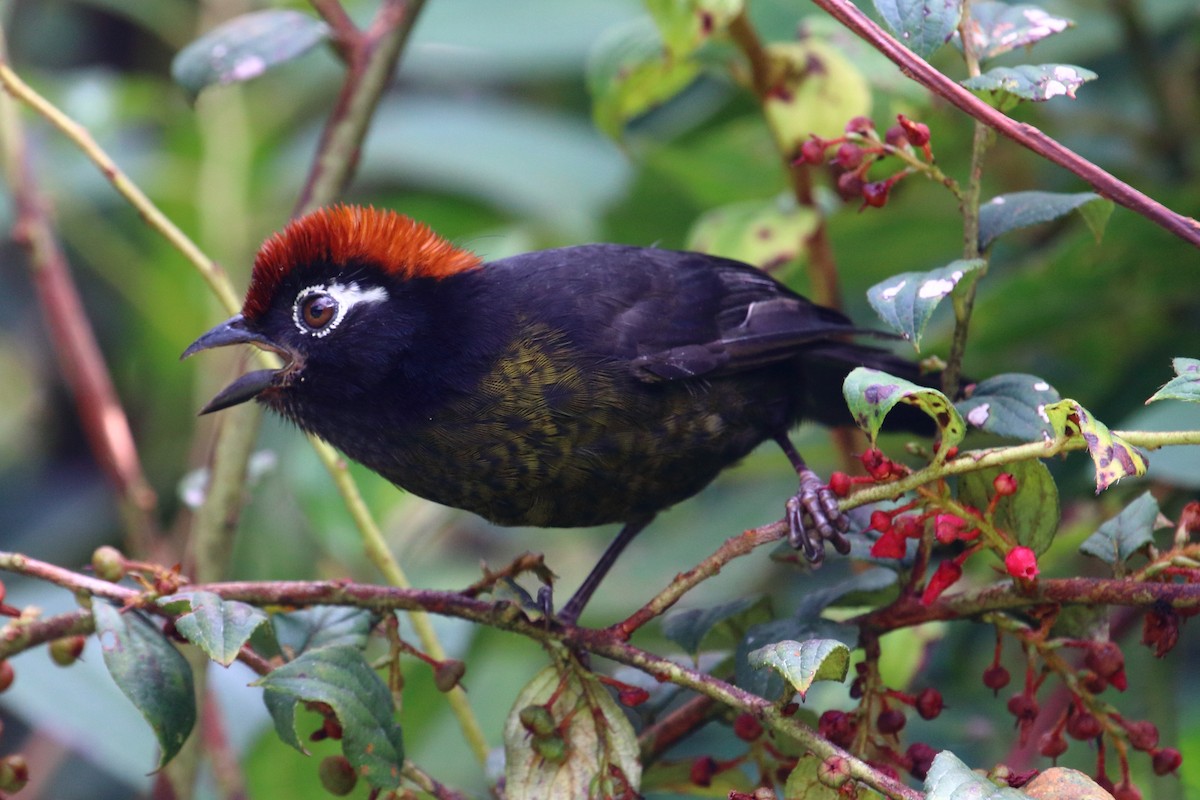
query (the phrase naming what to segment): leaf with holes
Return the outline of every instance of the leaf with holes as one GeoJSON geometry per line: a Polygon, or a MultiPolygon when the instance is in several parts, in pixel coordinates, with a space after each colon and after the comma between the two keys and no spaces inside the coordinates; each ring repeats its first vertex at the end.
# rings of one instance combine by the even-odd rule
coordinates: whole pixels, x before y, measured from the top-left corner
{"type": "Polygon", "coordinates": [[[944,454],[961,441],[966,431],[966,424],[953,405],[944,394],[935,389],[924,387],[880,371],[858,366],[844,380],[843,393],[855,421],[867,434],[873,446],[885,418],[896,404],[902,402],[915,406],[930,416],[938,426],[940,445],[937,459],[944,459],[944,454]]]}
{"type": "Polygon", "coordinates": [[[961,296],[986,272],[986,263],[983,259],[955,260],[947,266],[926,272],[911,272],[893,276],[871,287],[867,293],[868,301],[883,321],[902,336],[912,342],[915,349],[919,352],[921,338],[934,311],[944,298],[952,295],[961,296]]]}
{"type": "Polygon", "coordinates": [[[791,197],[765,201],[747,201],[718,207],[703,214],[693,226],[688,238],[688,249],[734,259],[766,269],[771,269],[795,261],[804,254],[803,243],[820,224],[819,214],[810,208],[798,206],[791,197]]]}
{"type": "Polygon", "coordinates": [[[1068,194],[1034,191],[1025,191],[998,196],[983,204],[980,209],[979,232],[979,247],[984,250],[998,237],[1011,231],[1060,218],[1077,210],[1097,240],[1101,238],[1104,228],[1113,209],[1113,203],[1092,192],[1068,194]]]}
{"type": "Polygon", "coordinates": [[[1057,440],[1066,437],[1082,436],[1095,466],[1097,494],[1122,478],[1145,475],[1148,460],[1141,452],[1111,432],[1106,425],[1093,417],[1082,405],[1073,400],[1067,399],[1044,407],[1045,414],[1057,440]]]}
{"type": "Polygon", "coordinates": [[[923,58],[927,58],[948,42],[959,26],[962,10],[961,0],[875,0],[874,4],[881,17],[899,40],[915,53],[923,58]]]}
{"type": "Polygon", "coordinates": [[[1120,565],[1137,552],[1153,542],[1153,531],[1171,524],[1160,513],[1158,503],[1148,490],[1126,506],[1119,514],[1105,522],[1080,545],[1080,552],[1100,559],[1111,565],[1120,565]]]}
{"type": "MultiPolygon", "coordinates": [[[[1025,4],[1010,5],[996,0],[983,0],[971,4],[972,51],[979,60],[983,61],[1020,47],[1028,47],[1039,41],[1074,26],[1074,22],[1068,19],[1055,16],[1036,6],[1025,4]]],[[[961,48],[961,41],[956,33],[955,41],[961,48]]]]}
{"type": "Polygon", "coordinates": [[[261,610],[242,602],[224,600],[214,593],[202,591],[180,593],[158,599],[157,604],[169,612],[177,615],[175,622],[177,631],[190,642],[201,648],[209,658],[228,667],[237,657],[240,650],[257,628],[268,620],[267,615],[261,610]]]}
{"type": "Polygon", "coordinates": [[[321,702],[332,708],[343,729],[342,747],[345,755],[359,776],[377,789],[394,789],[399,786],[404,754],[401,730],[393,717],[394,711],[391,693],[380,677],[366,661],[361,650],[350,646],[329,646],[310,651],[287,663],[255,682],[265,690],[264,698],[275,695],[266,703],[281,739],[294,746],[299,740],[295,726],[295,707],[297,702],[321,702]]]}
{"type": "Polygon", "coordinates": [[[971,427],[990,433],[1029,442],[1051,438],[1053,430],[1044,416],[1044,406],[1061,400],[1058,392],[1046,382],[1037,376],[1019,373],[1006,373],[986,379],[975,385],[968,398],[957,403],[956,407],[971,427]]]}
{"type": "Polygon", "coordinates": [[[792,641],[776,642],[753,651],[747,655],[750,665],[758,669],[770,667],[783,676],[803,700],[814,682],[822,680],[843,682],[847,674],[851,650],[840,641],[828,639],[817,639],[802,642],[792,641]]]}
{"type": "Polygon", "coordinates": [[[689,58],[668,58],[658,31],[649,19],[638,19],[606,32],[597,43],[587,64],[587,84],[592,97],[593,121],[601,131],[615,140],[620,140],[626,124],[679,94],[700,75],[700,66],[689,58]]]}
{"type": "Polygon", "coordinates": [[[1173,360],[1173,367],[1176,373],[1176,377],[1167,382],[1153,395],[1146,402],[1147,404],[1157,401],[1167,399],[1183,400],[1189,402],[1200,402],[1200,360],[1189,358],[1178,357],[1173,360]]]}
{"type": "Polygon", "coordinates": [[[985,776],[974,771],[948,750],[943,750],[936,755],[924,782],[925,800],[1029,800],[1029,796],[1015,789],[997,786],[985,776]]]}
{"type": "Polygon", "coordinates": [[[191,668],[185,659],[166,638],[160,629],[135,610],[123,612],[106,602],[96,599],[93,605],[93,615],[105,665],[119,688],[133,703],[152,728],[162,750],[159,767],[163,766],[176,755],[188,737],[196,721],[196,705],[191,668]]]}
{"type": "Polygon", "coordinates": [[[1002,467],[990,468],[964,474],[959,479],[959,500],[982,511],[987,507],[996,493],[993,482],[1002,473],[1012,474],[1018,488],[1015,494],[1000,497],[996,507],[994,521],[996,526],[1014,536],[1018,544],[1027,546],[1039,555],[1049,547],[1057,530],[1060,517],[1059,494],[1055,483],[1048,469],[1040,460],[1014,462],[1002,467]]]}
{"type": "Polygon", "coordinates": [[[1074,98],[1077,90],[1082,84],[1098,77],[1096,73],[1081,67],[1065,64],[1045,64],[1041,65],[1021,65],[1014,67],[996,67],[983,74],[960,82],[964,87],[978,93],[990,95],[992,104],[1003,109],[1010,108],[1016,99],[1043,102],[1058,96],[1074,98]]]}
{"type": "Polygon", "coordinates": [[[253,12],[238,16],[214,28],[182,49],[174,58],[171,67],[172,78],[194,97],[207,87],[241,82],[256,78],[270,68],[300,56],[327,38],[330,31],[325,23],[299,11],[276,9],[253,12]]]}
{"type": "Polygon", "coordinates": [[[505,770],[505,793],[510,800],[540,800],[553,797],[571,798],[636,796],[641,778],[641,768],[637,739],[629,720],[595,676],[572,659],[544,668],[519,693],[504,726],[505,770]],[[546,726],[532,726],[526,709],[537,709],[546,726]]]}

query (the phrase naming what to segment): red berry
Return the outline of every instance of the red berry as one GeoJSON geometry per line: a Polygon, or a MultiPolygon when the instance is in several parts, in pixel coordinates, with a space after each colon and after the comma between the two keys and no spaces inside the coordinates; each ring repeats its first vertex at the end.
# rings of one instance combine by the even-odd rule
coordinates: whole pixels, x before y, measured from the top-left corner
{"type": "Polygon", "coordinates": [[[921,742],[917,742],[910,745],[905,753],[911,764],[910,773],[919,780],[924,780],[938,751],[936,751],[929,745],[921,742]]]}
{"type": "Polygon", "coordinates": [[[1142,800],[1142,794],[1134,785],[1126,780],[1114,788],[1112,793],[1115,800],[1142,800]]]}
{"type": "Polygon", "coordinates": [[[466,666],[463,661],[455,659],[447,659],[438,663],[434,670],[435,687],[441,692],[448,692],[457,687],[466,670],[466,666]]]}
{"type": "Polygon", "coordinates": [[[839,147],[835,155],[835,163],[844,170],[852,170],[858,167],[862,163],[864,154],[861,147],[851,142],[846,142],[839,147]]]}
{"type": "Polygon", "coordinates": [[[855,199],[861,196],[864,183],[862,177],[855,172],[844,172],[838,176],[836,184],[837,192],[842,199],[847,201],[855,199]]]}
{"type": "Polygon", "coordinates": [[[906,553],[906,546],[904,537],[893,530],[889,530],[873,543],[870,551],[870,555],[877,558],[886,558],[899,559],[904,557],[906,553]]]}
{"type": "Polygon", "coordinates": [[[849,493],[852,484],[852,480],[849,475],[843,472],[833,472],[830,476],[829,486],[832,492],[839,497],[846,497],[849,493]]]}
{"type": "Polygon", "coordinates": [[[1088,650],[1085,660],[1086,666],[1105,679],[1110,679],[1119,672],[1124,670],[1124,656],[1119,646],[1111,641],[1094,643],[1088,650]]]}
{"type": "Polygon", "coordinates": [[[1099,722],[1090,712],[1077,710],[1068,717],[1065,731],[1073,738],[1083,741],[1093,740],[1100,735],[1102,729],[1099,722]]]}
{"type": "Polygon", "coordinates": [[[934,524],[935,536],[939,543],[950,544],[963,538],[963,532],[968,525],[962,517],[954,514],[945,513],[936,515],[934,524]]]}
{"type": "Polygon", "coordinates": [[[818,726],[818,732],[833,744],[843,747],[849,746],[853,741],[856,731],[856,726],[852,717],[845,712],[831,709],[823,713],[819,719],[818,726]]]}
{"type": "Polygon", "coordinates": [[[877,510],[872,512],[867,530],[877,530],[884,534],[890,533],[893,527],[892,516],[884,511],[877,510]]]}
{"type": "Polygon", "coordinates": [[[1159,738],[1159,732],[1156,726],[1150,721],[1136,721],[1126,724],[1127,735],[1131,746],[1135,749],[1142,751],[1151,751],[1157,746],[1159,738]]]}
{"type": "Polygon", "coordinates": [[[904,538],[913,539],[920,539],[924,531],[924,527],[919,516],[909,514],[899,517],[894,520],[894,525],[896,533],[904,538]]]}
{"type": "Polygon", "coordinates": [[[1153,649],[1156,656],[1161,658],[1175,646],[1179,637],[1180,615],[1168,606],[1160,607],[1156,607],[1147,613],[1144,619],[1142,642],[1153,649]]]}
{"type": "Polygon", "coordinates": [[[733,725],[733,729],[736,736],[744,741],[751,742],[757,740],[762,734],[764,729],[760,721],[754,715],[747,713],[741,713],[735,719],[733,725]]]}
{"type": "Polygon", "coordinates": [[[1041,755],[1048,758],[1055,759],[1064,753],[1068,748],[1068,743],[1058,730],[1051,730],[1042,734],[1039,743],[1039,751],[1041,755]]]}
{"type": "Polygon", "coordinates": [[[1013,475],[1009,473],[1000,473],[993,481],[993,486],[997,495],[1002,496],[1012,496],[1017,490],[1017,482],[1013,475]]]}
{"type": "Polygon", "coordinates": [[[1181,513],[1178,526],[1189,534],[1200,529],[1200,501],[1192,501],[1185,505],[1181,513]]]}
{"type": "Polygon", "coordinates": [[[1156,775],[1162,776],[1173,772],[1178,769],[1182,762],[1182,757],[1179,751],[1174,748],[1163,748],[1153,752],[1152,757],[1152,767],[1156,775]]]}
{"type": "Polygon", "coordinates": [[[1005,564],[1008,574],[1017,579],[1023,581],[1033,580],[1039,573],[1036,556],[1032,549],[1025,546],[1017,546],[1011,549],[1005,559],[1005,564]]]}
{"type": "Polygon", "coordinates": [[[11,664],[7,659],[0,662],[0,692],[6,691],[12,684],[15,678],[15,673],[11,664]]]}
{"type": "Polygon", "coordinates": [[[904,713],[897,709],[886,709],[878,715],[876,723],[878,731],[886,735],[897,733],[905,727],[906,721],[906,717],[904,713]]]}
{"type": "Polygon", "coordinates": [[[932,720],[939,716],[944,707],[944,701],[940,692],[936,688],[928,687],[919,693],[915,699],[914,706],[920,716],[926,720],[932,720]]]}
{"type": "Polygon", "coordinates": [[[1010,672],[1003,666],[998,664],[994,664],[986,669],[983,674],[983,684],[995,692],[1008,685],[1011,679],[1010,672]]]}
{"type": "Polygon", "coordinates": [[[915,147],[923,147],[930,142],[930,134],[928,126],[923,123],[917,122],[909,119],[903,115],[897,115],[899,125],[903,130],[908,141],[915,147]]]}
{"type": "Polygon", "coordinates": [[[0,759],[0,791],[15,794],[25,787],[29,779],[28,765],[25,756],[18,754],[13,754],[0,759]]]}
{"type": "Polygon", "coordinates": [[[824,785],[836,789],[844,786],[851,776],[850,764],[846,758],[841,756],[832,756],[824,759],[818,769],[818,780],[824,785]]]}
{"type": "Polygon", "coordinates": [[[962,577],[962,566],[955,560],[948,560],[940,563],[926,586],[921,598],[921,603],[927,606],[931,604],[947,589],[962,577]]]}
{"type": "Polygon", "coordinates": [[[821,139],[813,138],[805,141],[801,146],[798,162],[816,165],[823,164],[825,157],[826,145],[821,139]]]}
{"type": "Polygon", "coordinates": [[[876,181],[865,184],[862,188],[863,207],[883,207],[887,203],[890,190],[890,184],[886,181],[876,181]]]}
{"type": "Polygon", "coordinates": [[[901,148],[909,144],[907,137],[903,128],[897,125],[888,128],[885,134],[885,142],[894,147],[901,148]]]}
{"type": "Polygon", "coordinates": [[[322,760],[319,766],[319,774],[322,785],[328,793],[338,796],[345,796],[352,792],[357,782],[357,774],[353,767],[343,755],[331,755],[322,760]]]}
{"type": "Polygon", "coordinates": [[[627,707],[635,707],[644,703],[649,699],[650,695],[646,689],[634,686],[626,685],[619,690],[618,695],[619,702],[627,707]]]}
{"type": "Polygon", "coordinates": [[[1035,719],[1039,710],[1038,704],[1034,698],[1028,694],[1024,693],[1020,693],[1011,697],[1007,704],[1008,711],[1020,722],[1031,721],[1035,719]]]}
{"type": "Polygon", "coordinates": [[[874,129],[874,123],[869,117],[863,116],[857,116],[848,121],[845,127],[846,134],[864,134],[874,129]]]}
{"type": "Polygon", "coordinates": [[[86,638],[82,636],[73,636],[58,639],[51,642],[48,648],[52,660],[56,665],[64,667],[74,664],[80,657],[86,644],[86,638]]]}

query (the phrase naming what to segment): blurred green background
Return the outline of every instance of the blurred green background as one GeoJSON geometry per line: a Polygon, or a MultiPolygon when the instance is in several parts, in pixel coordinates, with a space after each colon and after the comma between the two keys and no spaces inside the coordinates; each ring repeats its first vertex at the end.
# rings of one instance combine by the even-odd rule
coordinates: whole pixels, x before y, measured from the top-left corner
{"type": "MultiPolygon", "coordinates": [[[[348,200],[399,209],[487,257],[591,240],[683,248],[701,214],[738,201],[769,201],[788,186],[754,98],[719,68],[632,126],[618,145],[593,126],[585,70],[598,39],[646,15],[635,0],[430,0],[378,114],[348,200]]],[[[136,183],[243,286],[258,242],[285,223],[343,74],[332,53],[322,47],[247,84],[206,90],[193,105],[170,77],[170,60],[181,47],[220,20],[262,6],[243,2],[11,0],[1,4],[12,64],[24,78],[87,128],[136,183]]],[[[1200,418],[1172,404],[1143,411],[1142,401],[1171,376],[1170,357],[1200,355],[1200,262],[1196,250],[1120,208],[1099,244],[1076,218],[1030,229],[997,243],[977,307],[965,371],[976,378],[1013,370],[1037,373],[1113,427],[1199,428],[1200,418]]],[[[241,366],[232,352],[180,363],[177,356],[192,339],[224,316],[196,273],[124,203],[72,144],[27,113],[33,171],[53,201],[53,215],[159,501],[159,522],[180,546],[190,515],[188,500],[211,449],[212,421],[194,413],[241,366]]],[[[1076,63],[1101,75],[1077,96],[1015,113],[1182,214],[1200,211],[1200,12],[1193,0],[1063,0],[1047,7],[1077,21],[1077,28],[1007,60],[1076,63]]],[[[75,568],[87,563],[97,544],[122,542],[122,524],[110,489],[89,451],[55,361],[21,248],[6,237],[0,253],[0,546],[75,568]]],[[[61,673],[40,649],[16,659],[17,684],[0,699],[5,725],[0,751],[29,753],[36,783],[21,797],[117,799],[145,792],[155,760],[150,731],[109,680],[92,641],[83,664],[61,673]]],[[[378,581],[328,476],[298,432],[272,419],[265,425],[237,545],[236,579],[339,577],[378,581]]],[[[407,496],[364,470],[355,472],[393,548],[418,586],[457,589],[477,579],[481,560],[498,567],[525,550],[543,551],[569,595],[614,531],[496,530],[473,516],[407,496]]],[[[629,549],[583,620],[602,625],[622,617],[731,534],[779,518],[794,482],[785,460],[772,447],[726,475],[700,497],[666,514],[629,549]]],[[[830,234],[850,315],[871,326],[864,289],[893,273],[939,267],[958,256],[962,234],[953,197],[919,177],[898,185],[886,209],[857,213],[854,203],[831,211],[830,234]]],[[[1006,758],[1013,738],[1005,707],[978,683],[992,651],[988,629],[960,626],[907,639],[895,670],[902,680],[921,662],[918,684],[942,687],[950,710],[935,724],[909,726],[911,734],[982,765],[1006,758]]],[[[791,40],[801,26],[831,34],[873,81],[875,121],[883,128],[901,111],[928,123],[940,167],[962,179],[972,130],[963,115],[931,100],[884,61],[869,58],[808,3],[753,0],[751,17],[764,40],[791,40]]],[[[1177,651],[1160,663],[1131,643],[1127,717],[1150,717],[1185,755],[1184,778],[1150,779],[1145,757],[1135,758],[1148,797],[1169,798],[1200,791],[1200,706],[1190,674],[1200,651],[1190,630],[1177,651]]],[[[271,731],[248,672],[236,667],[212,673],[253,797],[321,797],[315,763],[284,747],[271,731]]],[[[519,638],[439,620],[446,643],[470,664],[465,683],[494,745],[514,695],[543,663],[537,648],[519,638]]],[[[1200,487],[1200,458],[1177,453],[1152,455],[1150,477],[1091,498],[1089,465],[1079,457],[1054,466],[1064,497],[1064,539],[1074,542],[1151,484],[1171,512],[1200,487]]],[[[425,667],[411,669],[401,718],[411,757],[434,775],[473,792],[485,785],[425,667]]],[[[845,577],[843,564],[802,579],[758,553],[735,564],[684,601],[691,607],[762,591],[777,594],[780,609],[806,588],[845,577]]],[[[1019,190],[1083,191],[1080,180],[1005,141],[988,156],[984,196],[1019,190]]],[[[55,611],[71,607],[73,599],[38,584],[7,580],[10,602],[55,611]]],[[[803,428],[796,442],[820,472],[839,466],[825,433],[803,428]]],[[[1071,575],[1085,569],[1066,540],[1047,555],[1046,572],[1071,575]]],[[[712,725],[687,752],[717,753],[731,738],[712,725]]],[[[944,355],[949,323],[941,311],[926,350],[944,355]]],[[[11,229],[15,211],[7,191],[0,195],[0,228],[11,229]]],[[[961,78],[957,54],[946,47],[934,63],[961,78]]],[[[791,264],[777,273],[804,292],[803,265],[791,264]]],[[[1064,761],[1087,768],[1092,759],[1078,743],[1064,761]]],[[[847,700],[828,692],[808,701],[817,709],[847,700]]],[[[356,20],[370,19],[373,3],[349,3],[356,20]]]]}

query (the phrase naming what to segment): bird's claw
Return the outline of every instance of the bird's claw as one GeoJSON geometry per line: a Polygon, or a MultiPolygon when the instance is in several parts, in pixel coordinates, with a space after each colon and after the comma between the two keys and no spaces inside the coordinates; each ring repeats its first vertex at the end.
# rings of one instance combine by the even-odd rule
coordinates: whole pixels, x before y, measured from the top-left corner
{"type": "Polygon", "coordinates": [[[850,552],[851,543],[843,534],[849,529],[850,520],[841,512],[836,495],[810,470],[804,469],[799,472],[800,487],[797,493],[787,501],[788,542],[792,547],[803,552],[806,558],[814,565],[820,564],[824,557],[824,542],[829,541],[837,552],[844,555],[850,552]]]}

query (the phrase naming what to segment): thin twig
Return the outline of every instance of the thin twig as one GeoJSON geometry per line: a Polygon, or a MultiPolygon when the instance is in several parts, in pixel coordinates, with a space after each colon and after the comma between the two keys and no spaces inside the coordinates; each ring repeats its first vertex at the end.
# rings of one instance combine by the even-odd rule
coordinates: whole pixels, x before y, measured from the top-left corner
{"type": "Polygon", "coordinates": [[[980,120],[1001,134],[1082,178],[1101,195],[1137,213],[1191,244],[1200,247],[1200,222],[1176,213],[1060,144],[1031,125],[1017,122],[984,102],[914,54],[862,13],[848,0],[812,0],[816,4],[899,66],[902,72],[974,118],[980,120]]]}

